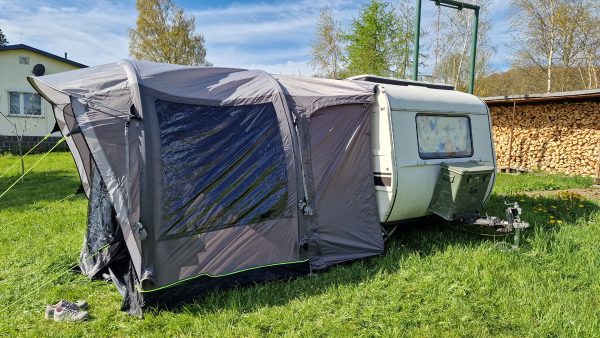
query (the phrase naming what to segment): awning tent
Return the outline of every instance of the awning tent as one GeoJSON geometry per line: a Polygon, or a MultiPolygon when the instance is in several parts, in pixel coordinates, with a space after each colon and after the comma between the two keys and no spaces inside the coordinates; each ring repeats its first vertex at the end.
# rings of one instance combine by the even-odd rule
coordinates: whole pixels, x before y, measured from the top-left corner
{"type": "Polygon", "coordinates": [[[81,259],[81,270],[90,278],[109,276],[124,297],[123,310],[139,316],[145,307],[159,305],[173,306],[201,296],[211,289],[303,274],[341,262],[383,253],[383,239],[377,213],[371,156],[370,132],[374,87],[370,83],[272,75],[254,70],[182,66],[123,60],[116,63],[28,79],[34,88],[52,104],[58,125],[74,157],[89,204],[87,229],[81,259]]]}

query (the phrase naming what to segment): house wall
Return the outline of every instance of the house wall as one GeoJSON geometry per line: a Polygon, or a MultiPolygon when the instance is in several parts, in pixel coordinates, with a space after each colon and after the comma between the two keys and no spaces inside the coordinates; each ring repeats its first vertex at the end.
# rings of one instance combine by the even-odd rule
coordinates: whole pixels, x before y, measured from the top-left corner
{"type": "MultiPolygon", "coordinates": [[[[542,103],[529,103],[517,102],[514,120],[514,127],[510,167],[534,170],[540,170],[571,175],[595,175],[598,165],[598,156],[600,149],[600,103],[597,98],[586,101],[549,101],[542,103]]],[[[509,163],[509,149],[511,129],[513,124],[513,105],[494,105],[488,102],[491,115],[498,167],[507,167],[509,163]]]]}
{"type": "MultiPolygon", "coordinates": [[[[37,64],[43,64],[45,67],[45,75],[47,75],[77,69],[78,67],[26,50],[23,49],[19,50],[10,50],[0,52],[0,112],[7,116],[9,112],[9,92],[36,93],[27,80],[27,76],[32,76],[33,67],[37,64]],[[29,64],[20,64],[19,59],[22,56],[29,57],[29,64]]],[[[27,146],[33,142],[33,146],[51,131],[55,123],[51,105],[42,98],[41,111],[41,117],[8,117],[8,120],[17,125],[18,129],[26,124],[33,127],[26,134],[28,142],[22,146],[27,146]]],[[[7,149],[7,147],[16,146],[14,135],[15,129],[6,119],[0,116],[0,149],[7,149]]],[[[51,136],[59,137],[61,133],[56,133],[51,136]]],[[[48,142],[43,145],[47,146],[48,142]]]]}

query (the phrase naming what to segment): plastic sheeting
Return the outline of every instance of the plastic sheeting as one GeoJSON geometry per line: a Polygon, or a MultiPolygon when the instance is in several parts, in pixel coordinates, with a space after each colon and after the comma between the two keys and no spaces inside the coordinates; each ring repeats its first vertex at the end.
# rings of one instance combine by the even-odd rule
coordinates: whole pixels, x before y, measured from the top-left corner
{"type": "Polygon", "coordinates": [[[107,267],[110,265],[118,265],[123,263],[120,259],[130,260],[120,242],[123,242],[123,235],[117,225],[115,214],[106,185],[104,184],[100,174],[92,162],[91,188],[88,205],[87,225],[84,240],[83,247],[80,256],[80,266],[81,272],[91,279],[101,277],[107,279],[108,275],[107,267]]]}
{"type": "Polygon", "coordinates": [[[279,217],[285,209],[288,196],[285,155],[275,111],[272,103],[240,106],[202,106],[170,102],[156,99],[156,104],[162,147],[164,190],[164,222],[161,238],[170,239],[232,227],[257,223],[279,217]]]}

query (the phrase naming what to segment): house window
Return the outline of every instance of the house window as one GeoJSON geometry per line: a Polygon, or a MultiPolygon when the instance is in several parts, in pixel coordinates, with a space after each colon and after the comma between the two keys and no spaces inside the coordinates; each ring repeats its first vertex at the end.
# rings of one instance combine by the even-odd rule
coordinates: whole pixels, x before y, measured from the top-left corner
{"type": "Polygon", "coordinates": [[[19,58],[19,63],[22,64],[29,65],[29,57],[25,57],[21,56],[19,58]]]}
{"type": "Polygon", "coordinates": [[[473,152],[471,137],[470,119],[466,116],[461,116],[418,114],[416,118],[419,154],[422,159],[436,159],[445,158],[468,157],[472,156],[473,152]]]}
{"type": "Polygon", "coordinates": [[[41,116],[41,95],[29,93],[25,93],[9,92],[9,106],[10,104],[9,115],[12,116],[41,116]]]}

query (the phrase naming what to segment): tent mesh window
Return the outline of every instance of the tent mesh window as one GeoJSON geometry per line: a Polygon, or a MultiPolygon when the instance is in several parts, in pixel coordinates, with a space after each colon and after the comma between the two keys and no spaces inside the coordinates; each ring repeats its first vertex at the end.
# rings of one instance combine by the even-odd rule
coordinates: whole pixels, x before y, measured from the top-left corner
{"type": "Polygon", "coordinates": [[[163,162],[164,202],[163,239],[178,238],[231,227],[257,223],[281,216],[285,208],[288,194],[285,155],[277,117],[272,103],[240,106],[205,106],[177,103],[156,99],[155,104],[159,122],[163,162]]]}

